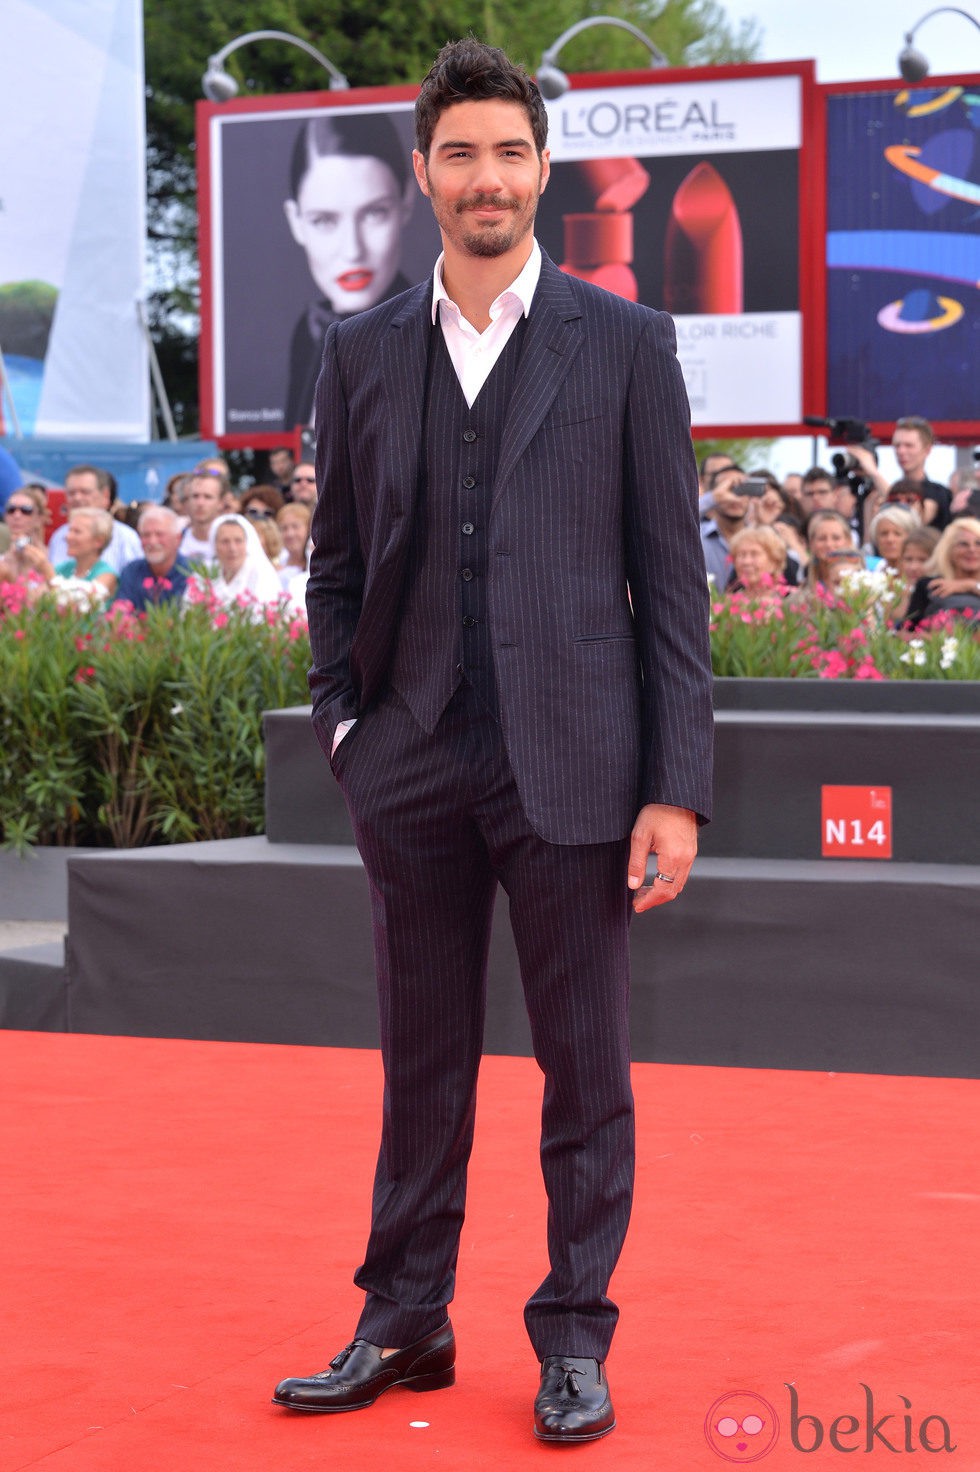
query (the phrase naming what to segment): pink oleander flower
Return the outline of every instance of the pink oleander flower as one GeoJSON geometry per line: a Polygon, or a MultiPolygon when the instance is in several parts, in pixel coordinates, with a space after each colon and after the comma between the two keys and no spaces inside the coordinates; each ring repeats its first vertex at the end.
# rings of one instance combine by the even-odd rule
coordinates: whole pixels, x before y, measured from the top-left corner
{"type": "Polygon", "coordinates": [[[228,614],[222,610],[214,613],[212,620],[212,626],[216,629],[224,628],[228,623],[228,614]]]}
{"type": "Polygon", "coordinates": [[[853,678],[858,679],[883,680],[885,677],[875,664],[873,658],[868,656],[855,668],[853,678]]]}

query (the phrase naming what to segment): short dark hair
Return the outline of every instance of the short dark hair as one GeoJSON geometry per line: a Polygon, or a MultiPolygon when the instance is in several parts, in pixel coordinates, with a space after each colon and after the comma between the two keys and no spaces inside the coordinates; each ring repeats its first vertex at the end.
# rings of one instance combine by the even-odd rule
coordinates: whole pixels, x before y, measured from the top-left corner
{"type": "Polygon", "coordinates": [[[806,488],[817,482],[823,483],[824,482],[828,483],[833,487],[835,483],[835,475],[830,471],[826,470],[819,466],[813,466],[808,469],[803,476],[802,481],[802,486],[806,488]]]}
{"type": "Polygon", "coordinates": [[[69,477],[84,474],[94,476],[99,491],[108,491],[111,499],[115,499],[115,489],[116,485],[115,478],[105,469],[91,464],[81,463],[73,466],[65,472],[64,480],[66,484],[69,477]]]}
{"type": "Polygon", "coordinates": [[[541,155],[547,143],[548,121],[546,109],[536,82],[520,67],[514,64],[500,48],[487,45],[471,37],[447,43],[442,48],[422,83],[415,107],[416,148],[427,161],[437,120],[446,109],[461,102],[495,100],[514,102],[525,109],[537,153],[541,155]]]}
{"type": "Polygon", "coordinates": [[[319,157],[374,157],[390,169],[400,189],[404,189],[408,176],[408,162],[405,149],[389,117],[383,114],[355,114],[347,116],[338,111],[312,118],[303,124],[297,134],[292,153],[290,173],[291,198],[296,201],[305,176],[319,157]]]}

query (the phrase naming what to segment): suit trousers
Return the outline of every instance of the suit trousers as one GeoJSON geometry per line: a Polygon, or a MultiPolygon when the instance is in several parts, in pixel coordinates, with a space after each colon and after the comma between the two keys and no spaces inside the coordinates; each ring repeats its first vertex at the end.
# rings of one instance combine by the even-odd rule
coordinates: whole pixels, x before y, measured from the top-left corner
{"type": "Polygon", "coordinates": [[[605,1359],[619,1313],[606,1292],[628,1228],[634,1172],[634,1133],[628,1026],[630,897],[626,884],[628,840],[592,845],[555,845],[541,839],[525,818],[498,723],[464,681],[431,736],[421,729],[400,697],[390,689],[357,723],[335,751],[331,764],[345,794],[370,887],[385,1082],[382,1131],[367,1252],[354,1280],[367,1294],[357,1334],[379,1345],[403,1348],[441,1325],[453,1294],[482,1046],[491,920],[498,881],[507,894],[536,1059],[544,1075],[540,1160],[548,1199],[548,1273],[525,1307],[525,1323],[536,1355],[567,1354],[605,1359]]]}

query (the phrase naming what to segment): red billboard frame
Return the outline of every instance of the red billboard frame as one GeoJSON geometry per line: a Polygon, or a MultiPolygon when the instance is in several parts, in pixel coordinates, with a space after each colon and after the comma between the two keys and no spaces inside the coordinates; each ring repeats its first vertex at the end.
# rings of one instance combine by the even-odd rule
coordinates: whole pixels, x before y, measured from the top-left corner
{"type": "MultiPolygon", "coordinates": [[[[797,77],[800,82],[800,146],[798,154],[798,300],[802,334],[801,413],[825,413],[825,283],[824,252],[825,220],[824,112],[812,60],[799,61],[577,74],[570,78],[572,91],[772,77],[797,77]]],[[[240,433],[216,432],[214,410],[214,290],[211,225],[213,176],[210,148],[212,118],[221,115],[244,115],[413,101],[419,89],[412,85],[233,99],[225,103],[196,103],[196,130],[199,177],[199,237],[201,293],[200,390],[201,433],[226,448],[266,449],[297,441],[296,430],[252,431],[240,433]]],[[[695,439],[812,434],[799,420],[784,422],[722,423],[696,426],[695,439]]]]}

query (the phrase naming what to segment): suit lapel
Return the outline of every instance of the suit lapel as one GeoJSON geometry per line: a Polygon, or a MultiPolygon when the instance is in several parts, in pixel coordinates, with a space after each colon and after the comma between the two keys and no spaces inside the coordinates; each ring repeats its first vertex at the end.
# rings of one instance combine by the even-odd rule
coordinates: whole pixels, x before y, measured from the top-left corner
{"type": "Polygon", "coordinates": [[[543,422],[584,341],[580,310],[569,287],[567,279],[543,252],[541,273],[528,318],[523,347],[503,432],[494,490],[494,505],[531,439],[543,422]]]}
{"type": "Polygon", "coordinates": [[[430,278],[407,294],[403,308],[390,322],[382,347],[384,394],[381,402],[390,418],[388,441],[391,447],[389,497],[392,510],[408,518],[414,505],[421,457],[421,445],[428,352],[431,329],[431,309],[432,287],[430,278]]]}

